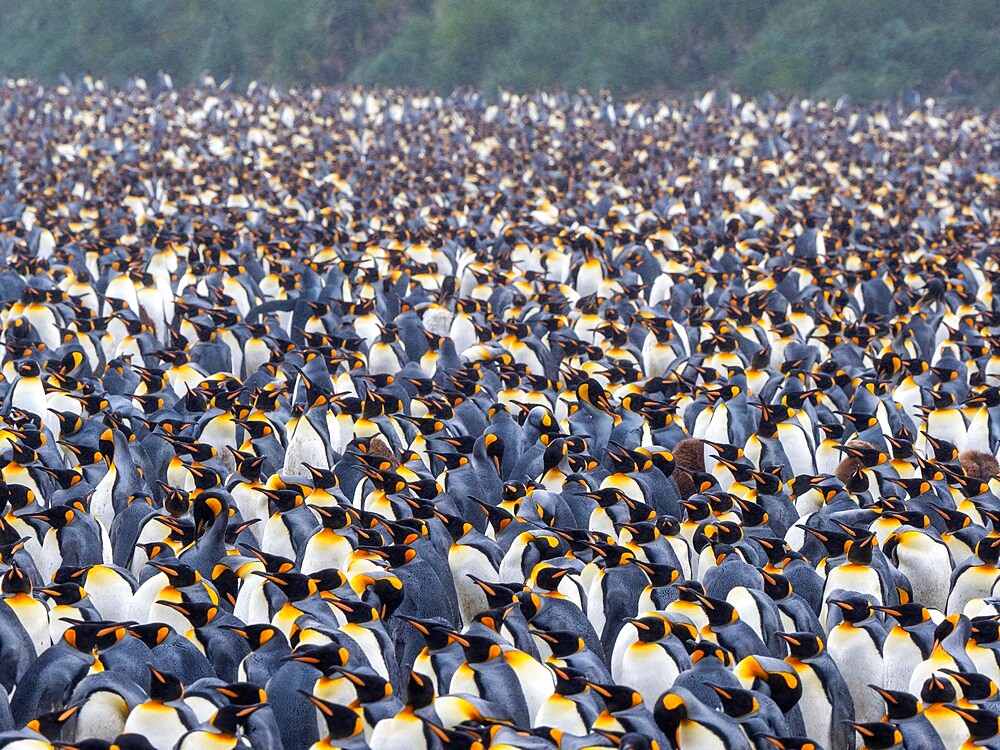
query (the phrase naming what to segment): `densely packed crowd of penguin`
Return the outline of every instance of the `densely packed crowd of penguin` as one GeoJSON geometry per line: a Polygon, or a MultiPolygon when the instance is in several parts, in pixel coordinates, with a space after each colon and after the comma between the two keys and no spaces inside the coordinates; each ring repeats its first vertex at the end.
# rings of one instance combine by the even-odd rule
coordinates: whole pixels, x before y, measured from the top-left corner
{"type": "Polygon", "coordinates": [[[56,88],[8,80],[0,90],[0,322],[2,329],[0,400],[0,746],[9,748],[330,750],[449,748],[763,750],[1000,748],[1000,216],[997,112],[761,100],[714,94],[690,102],[461,91],[448,98],[395,91],[201,87],[187,91],[136,80],[117,90],[90,79],[56,88]]]}

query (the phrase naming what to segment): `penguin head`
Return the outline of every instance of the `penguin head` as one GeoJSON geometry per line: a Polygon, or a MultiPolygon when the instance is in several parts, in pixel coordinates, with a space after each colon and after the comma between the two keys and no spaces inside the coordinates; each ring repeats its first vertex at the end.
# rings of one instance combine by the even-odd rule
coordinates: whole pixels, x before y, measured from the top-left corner
{"type": "Polygon", "coordinates": [[[237,473],[246,481],[255,481],[261,479],[261,469],[267,456],[258,456],[241,452],[230,446],[227,446],[234,457],[236,464],[237,473]]]}
{"type": "Polygon", "coordinates": [[[328,677],[337,674],[339,669],[347,664],[349,657],[348,651],[338,643],[334,642],[326,644],[310,644],[296,645],[293,651],[282,660],[311,665],[328,677]]]}
{"type": "Polygon", "coordinates": [[[845,722],[850,726],[855,729],[862,738],[865,747],[871,750],[888,750],[892,748],[903,747],[904,738],[897,724],[889,722],[861,723],[845,722]]]}
{"type": "Polygon", "coordinates": [[[609,443],[609,447],[604,450],[610,460],[612,472],[628,474],[637,471],[637,461],[632,452],[617,444],[609,443]]]}
{"type": "Polygon", "coordinates": [[[156,603],[174,610],[182,615],[191,623],[192,627],[196,629],[204,627],[213,621],[219,612],[219,607],[211,602],[173,602],[162,600],[157,600],[156,603]]]}
{"type": "Polygon", "coordinates": [[[23,378],[32,378],[40,376],[41,369],[39,363],[32,359],[24,359],[16,364],[16,371],[19,376],[23,378]]]}
{"type": "Polygon", "coordinates": [[[671,452],[664,449],[662,450],[650,450],[649,457],[654,467],[660,470],[665,477],[671,477],[677,465],[675,455],[671,452]]]}
{"type": "Polygon", "coordinates": [[[401,568],[416,558],[416,551],[413,547],[403,544],[391,544],[378,549],[372,550],[372,553],[386,561],[391,569],[401,568]]]}
{"type": "Polygon", "coordinates": [[[838,599],[828,599],[826,603],[837,607],[842,613],[844,621],[852,624],[856,624],[862,622],[872,616],[872,605],[866,596],[858,595],[848,595],[838,599]]]}
{"type": "Polygon", "coordinates": [[[411,625],[422,637],[429,650],[437,651],[447,647],[453,642],[450,636],[452,625],[442,618],[438,618],[440,622],[409,617],[404,615],[399,615],[400,619],[411,625]]]}
{"type": "Polygon", "coordinates": [[[593,378],[588,378],[576,388],[576,393],[577,397],[580,402],[585,403],[600,411],[610,414],[614,414],[614,408],[610,402],[608,394],[604,388],[598,381],[593,378]]]}
{"type": "Polygon", "coordinates": [[[805,660],[815,657],[822,653],[825,648],[825,644],[820,636],[809,632],[802,632],[780,633],[775,634],[787,644],[790,655],[796,659],[805,660]]]}
{"type": "Polygon", "coordinates": [[[56,415],[56,419],[59,420],[59,433],[65,437],[71,437],[83,428],[83,419],[80,415],[70,411],[59,411],[56,409],[49,409],[49,411],[56,415]]]}
{"type": "Polygon", "coordinates": [[[406,693],[406,704],[416,710],[422,709],[433,704],[435,697],[434,685],[430,678],[423,674],[415,671],[411,671],[407,682],[406,693]]]}
{"type": "Polygon", "coordinates": [[[923,711],[923,707],[917,697],[902,691],[888,690],[877,685],[870,684],[868,687],[878,693],[886,703],[886,713],[889,720],[894,721],[899,721],[914,717],[923,711]]]}
{"type": "Polygon", "coordinates": [[[716,628],[735,623],[739,620],[739,615],[736,609],[730,604],[724,600],[699,595],[698,600],[699,600],[712,628],[716,628]]]}
{"type": "Polygon", "coordinates": [[[435,509],[433,513],[434,517],[441,521],[447,531],[453,542],[457,542],[468,533],[473,530],[473,525],[463,518],[457,516],[444,513],[435,509]]]}
{"type": "MultiPolygon", "coordinates": [[[[412,545],[429,534],[429,528],[426,522],[417,514],[427,507],[427,503],[415,502],[415,514],[409,518],[405,518],[394,522],[385,520],[379,522],[388,531],[391,539],[395,545],[404,547],[412,545]]],[[[402,551],[394,557],[403,565],[410,561],[406,552],[402,551]]]]}
{"type": "Polygon", "coordinates": [[[76,518],[77,512],[75,509],[67,505],[58,505],[32,513],[26,514],[22,517],[33,519],[39,521],[48,525],[54,529],[61,529],[67,526],[76,518]]]}
{"type": "Polygon", "coordinates": [[[21,441],[16,441],[8,438],[8,442],[11,448],[11,456],[10,463],[23,467],[34,466],[36,462],[37,454],[35,450],[21,441]]]}
{"type": "Polygon", "coordinates": [[[765,689],[765,693],[784,711],[789,711],[797,704],[802,695],[802,682],[795,670],[782,660],[753,655],[748,655],[739,662],[733,670],[743,687],[754,691],[765,689]]]}
{"type": "Polygon", "coordinates": [[[866,533],[846,541],[845,548],[847,555],[847,560],[854,564],[867,566],[871,564],[873,550],[876,544],[876,538],[874,534],[870,533],[866,533]]]}
{"type": "Polygon", "coordinates": [[[543,472],[548,472],[557,468],[568,457],[570,448],[572,444],[567,440],[563,438],[557,438],[550,441],[546,447],[543,456],[543,472]]]}
{"type": "Polygon", "coordinates": [[[764,552],[770,565],[775,566],[782,565],[785,561],[789,550],[787,545],[783,539],[772,537],[766,537],[756,536],[752,539],[764,552]]]}
{"type": "Polygon", "coordinates": [[[392,695],[393,691],[392,685],[378,674],[357,672],[340,667],[333,670],[334,674],[344,677],[350,682],[356,693],[359,703],[363,705],[378,702],[392,695]]]}
{"type": "Polygon", "coordinates": [[[175,558],[173,548],[164,540],[159,542],[139,543],[135,547],[144,551],[150,563],[157,559],[162,563],[167,560],[175,558]]]}
{"type": "Polygon", "coordinates": [[[88,594],[81,585],[75,581],[62,583],[54,583],[40,589],[36,590],[47,597],[56,605],[71,605],[76,604],[83,600],[88,594]]]}
{"type": "Polygon", "coordinates": [[[650,585],[654,588],[658,588],[671,585],[678,580],[681,572],[679,569],[669,565],[660,563],[648,563],[637,560],[633,560],[633,564],[645,572],[649,579],[650,585]]]}
{"type": "Polygon", "coordinates": [[[150,675],[150,686],[148,695],[151,700],[163,703],[180,700],[184,693],[184,687],[179,678],[171,673],[161,671],[150,665],[149,669],[150,675]]]}
{"type": "Polygon", "coordinates": [[[190,505],[190,496],[188,492],[182,489],[171,487],[162,482],[157,482],[162,491],[163,507],[172,519],[176,519],[180,518],[188,512],[190,505]]]}
{"type": "Polygon", "coordinates": [[[904,604],[889,606],[873,606],[872,609],[882,612],[894,618],[898,622],[901,627],[906,628],[913,627],[930,620],[930,611],[924,606],[918,603],[913,602],[904,604]]]}
{"type": "Polygon", "coordinates": [[[771,495],[780,493],[783,487],[783,483],[779,472],[775,471],[762,471],[750,470],[749,477],[754,481],[756,490],[759,495],[771,495]]]}
{"type": "Polygon", "coordinates": [[[945,706],[960,717],[965,724],[970,736],[970,742],[977,745],[1000,736],[1000,719],[995,711],[979,708],[963,707],[950,703],[945,706]]]}
{"type": "Polygon", "coordinates": [[[361,735],[364,730],[364,723],[360,715],[353,708],[321,699],[304,690],[299,690],[319,711],[326,725],[328,740],[347,740],[361,735]]]}
{"type": "Polygon", "coordinates": [[[314,579],[308,576],[288,570],[283,572],[253,571],[253,574],[261,577],[278,587],[290,602],[295,602],[303,600],[318,593],[319,589],[314,579]]]}
{"type": "Polygon", "coordinates": [[[228,737],[236,737],[240,729],[254,713],[265,706],[263,701],[249,705],[233,704],[226,705],[217,710],[210,718],[208,723],[222,735],[228,737]]]}
{"type": "Polygon", "coordinates": [[[968,640],[971,629],[971,622],[967,617],[961,614],[952,614],[943,619],[937,626],[934,633],[934,645],[936,646],[944,642],[946,639],[951,638],[957,643],[965,644],[968,640]]]}
{"type": "Polygon", "coordinates": [[[679,687],[675,687],[661,695],[653,709],[653,717],[657,726],[668,739],[674,738],[675,742],[682,724],[689,717],[689,704],[694,704],[697,699],[685,689],[679,687]]]}
{"type": "Polygon", "coordinates": [[[219,686],[212,688],[215,692],[222,696],[229,702],[238,706],[249,706],[266,703],[267,697],[266,693],[260,686],[246,682],[236,682],[230,684],[219,686]]]}
{"type": "Polygon", "coordinates": [[[550,664],[548,666],[555,676],[556,687],[555,688],[557,694],[561,696],[567,696],[580,694],[588,689],[588,684],[586,676],[583,672],[568,666],[558,666],[550,664]]]}
{"type": "Polygon", "coordinates": [[[257,488],[257,491],[262,495],[268,499],[269,510],[272,516],[276,514],[288,512],[300,506],[304,501],[301,485],[293,485],[278,489],[257,488]]]}
{"type": "Polygon", "coordinates": [[[209,467],[195,463],[189,464],[185,463],[181,465],[192,475],[196,487],[200,490],[209,490],[218,487],[222,484],[222,479],[220,475],[216,470],[209,467]]]}
{"type": "Polygon", "coordinates": [[[237,634],[246,639],[253,652],[275,639],[286,644],[287,640],[284,633],[280,630],[269,624],[259,624],[255,623],[244,626],[228,625],[222,625],[221,627],[237,634]]]}
{"type": "Polygon", "coordinates": [[[309,575],[315,583],[319,592],[329,592],[344,586],[348,581],[347,577],[341,570],[333,568],[326,568],[321,570],[314,571],[309,575]]]}
{"type": "Polygon", "coordinates": [[[970,631],[971,638],[978,645],[984,645],[994,643],[1000,641],[1000,622],[990,617],[976,617],[971,620],[970,631]]]}
{"type": "Polygon", "coordinates": [[[20,568],[15,562],[11,562],[10,568],[6,572],[0,580],[0,591],[6,595],[26,594],[30,595],[32,591],[32,585],[30,579],[20,568]]]}
{"type": "Polygon", "coordinates": [[[178,561],[167,564],[152,561],[148,564],[162,573],[167,577],[169,585],[176,589],[182,588],[193,585],[201,580],[201,575],[192,567],[178,561]]]}
{"type": "Polygon", "coordinates": [[[163,623],[129,623],[127,626],[127,633],[139,640],[151,649],[166,641],[169,636],[175,633],[172,627],[163,623]]]}
{"type": "Polygon", "coordinates": [[[716,532],[715,537],[712,541],[713,544],[730,546],[738,544],[744,537],[744,530],[740,523],[733,521],[721,521],[714,525],[716,532]]]}
{"type": "Polygon", "coordinates": [[[792,593],[792,588],[791,584],[786,577],[778,573],[771,573],[764,570],[760,570],[764,583],[764,592],[772,599],[776,601],[780,601],[789,597],[792,593]]]}
{"type": "Polygon", "coordinates": [[[484,447],[486,456],[492,463],[498,475],[502,477],[502,462],[505,450],[505,442],[500,436],[490,433],[484,437],[484,447]]]}
{"type": "MultiPolygon", "coordinates": [[[[700,523],[707,520],[712,517],[712,509],[706,498],[700,494],[694,494],[682,502],[681,505],[685,511],[685,517],[688,522],[700,523]]],[[[692,478],[697,482],[697,474],[692,478]]]]}
{"type": "Polygon", "coordinates": [[[362,624],[375,621],[379,619],[379,612],[367,602],[347,600],[327,599],[329,605],[343,612],[348,623],[355,624],[362,624]]]}
{"type": "Polygon", "coordinates": [[[693,665],[705,659],[715,659],[724,666],[728,667],[733,664],[733,655],[726,649],[716,644],[706,641],[686,641],[685,646],[689,653],[693,665]]]}
{"type": "Polygon", "coordinates": [[[502,658],[503,650],[498,643],[483,636],[467,634],[460,634],[452,632],[451,637],[452,642],[457,643],[461,646],[467,662],[471,664],[480,664],[502,658]]]}
{"type": "MultiPolygon", "coordinates": [[[[956,460],[959,456],[959,452],[955,444],[951,442],[924,432],[927,442],[933,450],[934,456],[934,461],[944,463],[956,460]]],[[[953,400],[953,396],[951,396],[949,402],[953,400]]],[[[942,408],[940,405],[936,408],[942,408]]]]}
{"type": "Polygon", "coordinates": [[[642,704],[642,696],[636,691],[626,686],[588,682],[587,686],[603,700],[608,713],[613,714],[634,708],[642,704]]]}
{"type": "Polygon", "coordinates": [[[997,565],[1000,560],[1000,537],[995,537],[985,536],[976,544],[976,554],[983,563],[987,565],[997,565]]]}
{"type": "Polygon", "coordinates": [[[342,530],[351,526],[353,520],[350,509],[339,505],[323,506],[308,504],[311,509],[319,515],[324,528],[336,531],[342,530]]]}
{"type": "Polygon", "coordinates": [[[682,601],[694,603],[700,603],[700,597],[705,596],[706,592],[704,585],[700,581],[694,580],[683,580],[673,584],[678,592],[679,598],[682,601]]]}
{"type": "MultiPolygon", "coordinates": [[[[14,561],[14,557],[19,551],[23,549],[28,541],[28,537],[22,537],[10,542],[0,543],[0,564],[5,565],[12,565],[14,561]]],[[[0,518],[0,529],[6,529],[5,523],[0,518]]],[[[0,493],[0,502],[2,502],[2,493],[0,493]]]]}
{"type": "Polygon", "coordinates": [[[638,640],[643,643],[654,643],[659,641],[666,637],[668,630],[668,624],[662,617],[654,616],[646,616],[637,618],[631,618],[627,620],[636,629],[638,636],[638,640]]]}
{"type": "Polygon", "coordinates": [[[611,508],[625,501],[626,497],[625,493],[620,489],[613,487],[605,487],[589,492],[581,493],[581,496],[595,501],[601,508],[611,508]]]}
{"type": "Polygon", "coordinates": [[[732,463],[740,461],[744,456],[742,449],[736,446],[725,443],[714,442],[702,439],[702,443],[714,449],[715,453],[713,457],[732,463]]]}
{"type": "Polygon", "coordinates": [[[638,521],[634,522],[614,523],[619,535],[619,541],[626,545],[642,545],[651,543],[658,539],[661,533],[655,521],[638,521]]]}
{"type": "Polygon", "coordinates": [[[836,411],[835,414],[843,418],[847,424],[851,425],[855,432],[859,433],[877,426],[879,421],[874,414],[866,413],[853,413],[836,411]]]}
{"type": "Polygon", "coordinates": [[[80,704],[74,704],[49,712],[41,714],[27,723],[26,728],[35,732],[52,741],[59,737],[64,727],[79,712],[80,704]]]}
{"type": "Polygon", "coordinates": [[[912,440],[902,437],[901,434],[896,436],[884,436],[886,441],[890,446],[892,450],[892,454],[893,458],[902,460],[911,459],[914,454],[914,448],[912,440]]]}
{"type": "Polygon", "coordinates": [[[942,678],[936,674],[932,674],[924,683],[921,689],[920,698],[925,704],[936,704],[954,702],[957,696],[955,687],[951,680],[946,678],[942,678]]]}
{"type": "MultiPolygon", "coordinates": [[[[209,526],[213,526],[217,521],[225,528],[228,524],[229,518],[231,514],[228,493],[224,490],[216,490],[208,488],[197,495],[193,504],[192,513],[195,524],[194,532],[196,537],[200,537],[209,526]]],[[[213,471],[216,477],[219,475],[213,471]]]]}
{"type": "Polygon", "coordinates": [[[998,687],[989,676],[978,672],[965,672],[942,668],[941,672],[949,676],[958,686],[963,698],[970,702],[995,700],[998,693],[998,687]]]}
{"type": "Polygon", "coordinates": [[[719,686],[711,683],[706,683],[719,697],[723,712],[728,716],[735,719],[749,718],[757,714],[759,710],[759,703],[753,691],[740,688],[719,686]]]}
{"type": "Polygon", "coordinates": [[[274,434],[273,426],[267,420],[235,420],[237,426],[245,430],[249,435],[251,440],[260,440],[274,434]]]}
{"type": "Polygon", "coordinates": [[[586,648],[585,644],[581,638],[573,633],[561,630],[545,631],[530,629],[529,633],[534,637],[544,642],[549,648],[556,659],[563,659],[578,653],[586,648]]]}
{"type": "MultiPolygon", "coordinates": [[[[330,470],[317,467],[304,463],[303,465],[309,473],[314,489],[324,489],[328,490],[338,486],[339,480],[336,474],[330,470]]],[[[263,456],[258,460],[263,462],[263,456]]]]}

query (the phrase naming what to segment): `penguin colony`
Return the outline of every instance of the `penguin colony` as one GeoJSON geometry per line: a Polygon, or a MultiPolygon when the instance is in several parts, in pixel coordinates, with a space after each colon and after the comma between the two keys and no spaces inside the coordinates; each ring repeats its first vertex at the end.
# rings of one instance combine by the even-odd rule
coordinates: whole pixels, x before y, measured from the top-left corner
{"type": "Polygon", "coordinates": [[[0,743],[4,748],[343,750],[406,748],[948,749],[1000,747],[1000,337],[997,115],[943,110],[929,102],[916,111],[708,97],[692,102],[461,92],[448,99],[391,91],[176,89],[135,80],[120,91],[90,79],[53,89],[6,81],[0,94],[2,401],[0,429],[0,743]]]}

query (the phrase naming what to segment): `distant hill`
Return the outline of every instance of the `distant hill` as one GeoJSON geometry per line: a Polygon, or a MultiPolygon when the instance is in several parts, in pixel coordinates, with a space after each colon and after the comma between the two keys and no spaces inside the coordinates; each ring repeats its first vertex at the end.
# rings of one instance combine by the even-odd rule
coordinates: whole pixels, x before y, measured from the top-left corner
{"type": "Polygon", "coordinates": [[[159,69],[169,71],[177,83],[192,82],[207,70],[220,80],[232,74],[239,85],[254,77],[278,84],[305,83],[340,84],[350,82],[415,86],[447,91],[461,85],[603,89],[677,94],[730,85],[745,93],[837,97],[846,94],[860,100],[900,96],[909,91],[960,103],[992,107],[1000,101],[1000,0],[658,0],[316,0],[170,0],[90,0],[68,6],[61,0],[0,0],[0,74],[55,80],[60,73],[75,75],[85,71],[118,81],[133,75],[154,76],[159,69]]]}

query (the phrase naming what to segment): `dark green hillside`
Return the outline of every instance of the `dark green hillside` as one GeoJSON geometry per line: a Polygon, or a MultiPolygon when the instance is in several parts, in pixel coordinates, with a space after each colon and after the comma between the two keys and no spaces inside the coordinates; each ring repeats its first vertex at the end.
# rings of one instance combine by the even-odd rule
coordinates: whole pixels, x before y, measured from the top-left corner
{"type": "Polygon", "coordinates": [[[896,96],[910,89],[952,101],[990,106],[1000,100],[1000,0],[760,0],[624,0],[616,3],[581,0],[247,0],[237,3],[212,0],[90,0],[69,6],[58,0],[0,1],[0,73],[53,80],[61,73],[91,72],[120,80],[132,75],[154,76],[157,70],[170,71],[176,83],[189,83],[208,70],[220,80],[232,74],[239,85],[254,77],[282,84],[297,82],[336,84],[351,82],[420,86],[447,91],[458,85],[579,88],[681,93],[728,85],[751,94],[838,96],[846,93],[862,100],[896,96]]]}

